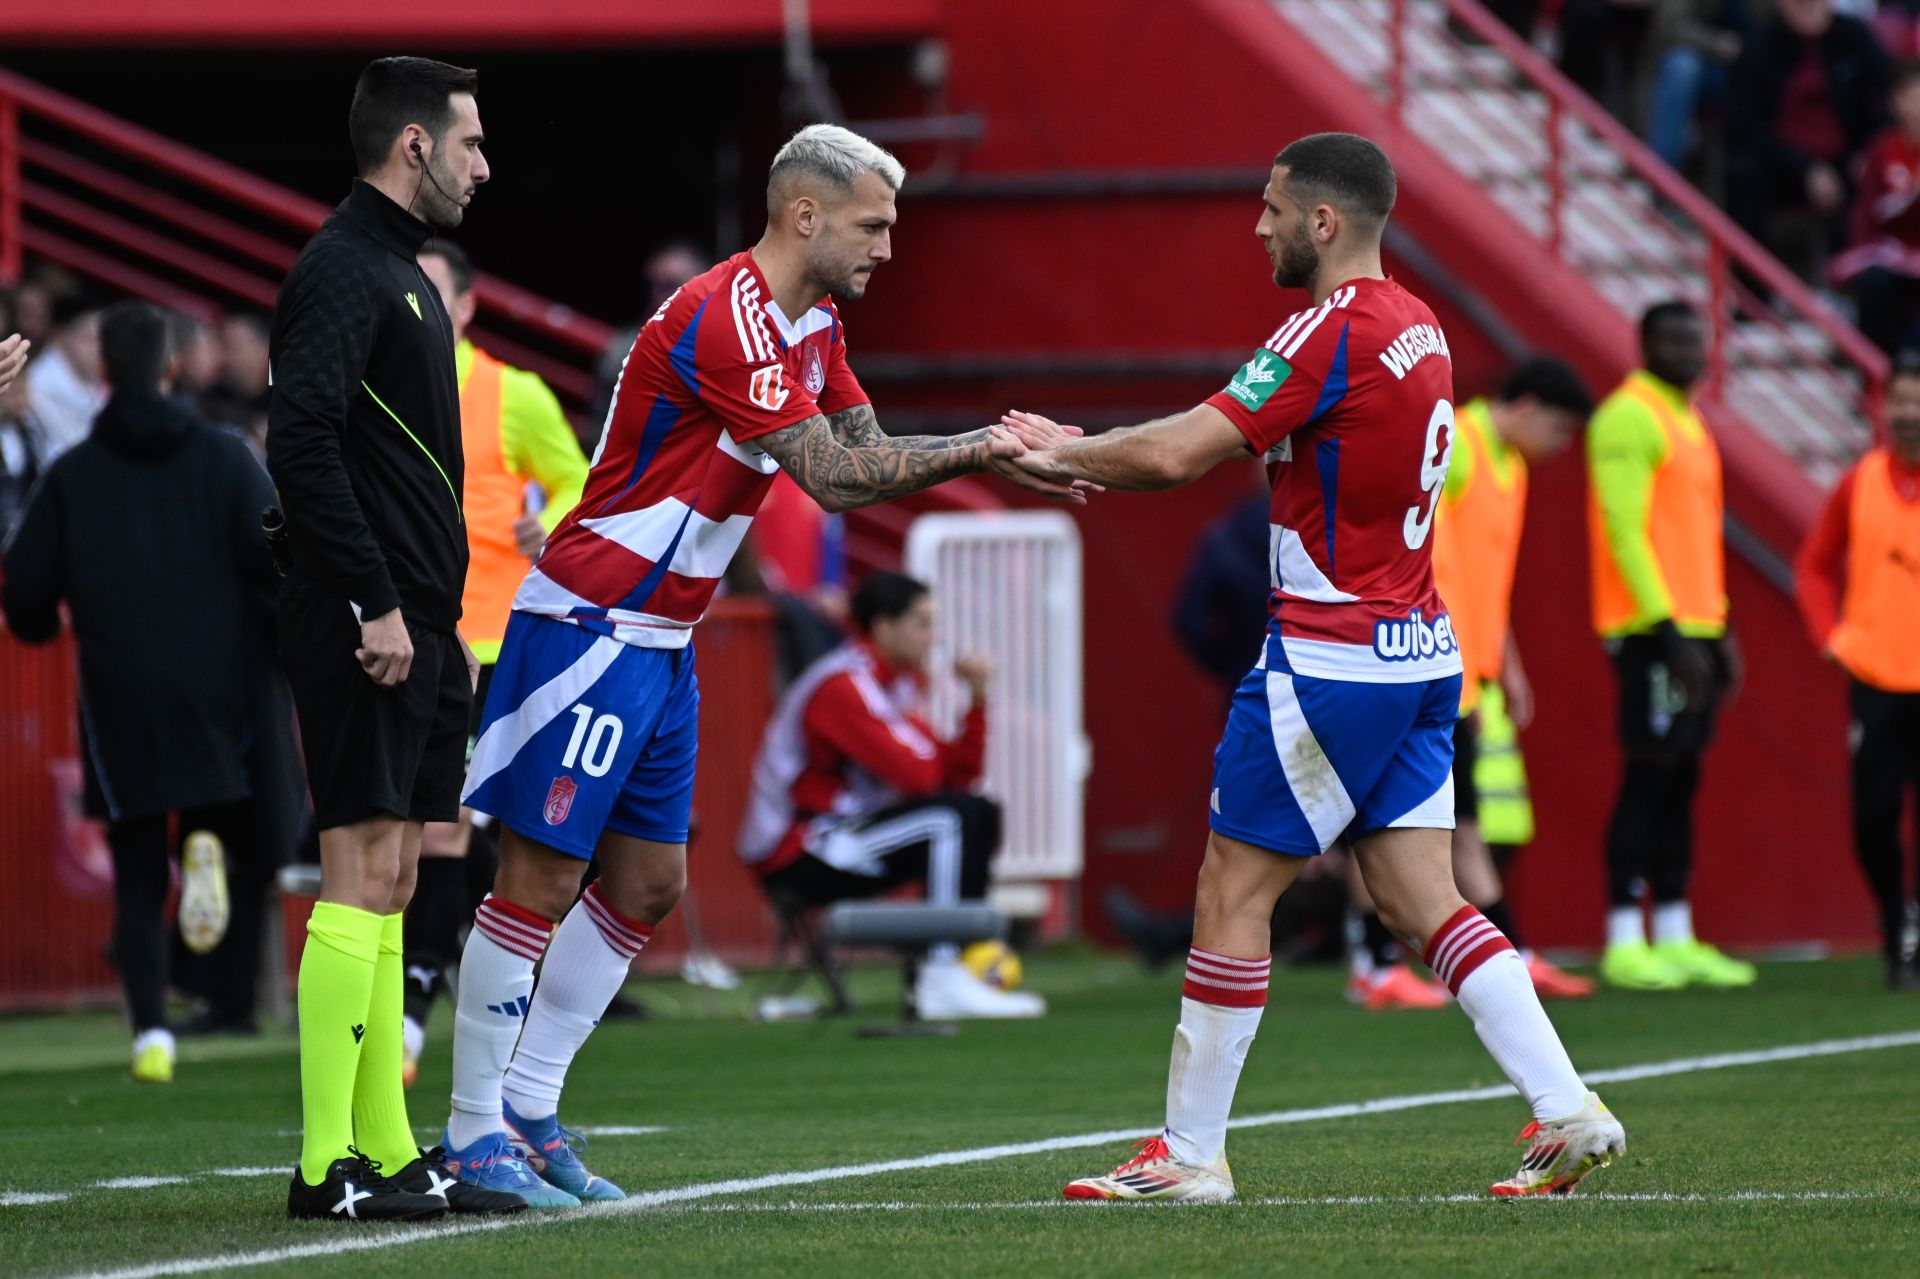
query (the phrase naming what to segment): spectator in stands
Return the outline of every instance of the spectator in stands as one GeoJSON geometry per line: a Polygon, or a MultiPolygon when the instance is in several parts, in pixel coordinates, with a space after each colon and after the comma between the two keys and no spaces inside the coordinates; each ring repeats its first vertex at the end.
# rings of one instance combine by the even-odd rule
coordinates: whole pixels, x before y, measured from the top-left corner
{"type": "Polygon", "coordinates": [[[1730,627],[1724,572],[1722,473],[1713,434],[1690,400],[1690,389],[1706,370],[1706,329],[1701,316],[1687,303],[1668,300],[1646,310],[1639,329],[1643,363],[1601,404],[1588,429],[1590,575],[1593,623],[1619,678],[1618,725],[1625,765],[1606,843],[1610,901],[1601,976],[1608,984],[1638,990],[1671,990],[1694,984],[1721,988],[1751,985],[1757,970],[1695,937],[1689,900],[1695,792],[1720,705],[1738,690],[1742,661],[1730,627]],[[1652,898],[1652,944],[1642,912],[1642,895],[1652,898]]]}
{"type": "Polygon", "coordinates": [[[252,312],[232,314],[221,321],[218,334],[219,370],[217,382],[201,396],[201,413],[206,418],[239,428],[257,455],[264,456],[266,424],[270,399],[268,348],[269,325],[266,317],[252,312]]]}
{"type": "MultiPolygon", "coordinates": [[[[947,905],[986,897],[990,861],[1000,842],[1001,810],[996,802],[972,792],[984,768],[989,664],[981,657],[962,658],[953,671],[970,689],[972,701],[957,736],[942,741],[925,720],[926,664],[934,639],[935,604],[928,586],[909,577],[884,572],[872,574],[854,594],[852,605],[860,636],[812,665],[782,699],[763,740],[754,769],[753,795],[739,835],[739,853],[762,877],[769,892],[805,906],[871,897],[908,883],[924,884],[929,902],[947,905]]],[[[1045,1003],[1033,993],[995,991],[961,964],[957,946],[935,946],[920,973],[915,1002],[923,1018],[1037,1017],[1045,1003]]]]}
{"type": "Polygon", "coordinates": [[[672,241],[661,247],[646,260],[643,270],[646,292],[646,309],[642,318],[614,335],[603,350],[595,367],[596,389],[589,417],[583,424],[583,445],[589,454],[593,453],[610,408],[621,370],[641,326],[685,283],[706,268],[710,260],[699,248],[685,241],[672,241]]]}
{"type": "Polygon", "coordinates": [[[1868,16],[1870,25],[1890,56],[1898,61],[1905,62],[1920,59],[1920,0],[1881,0],[1877,10],[1868,16]]]}
{"type": "MultiPolygon", "coordinates": [[[[35,452],[33,439],[25,424],[26,414],[25,382],[5,371],[5,360],[0,358],[0,547],[4,545],[26,503],[40,470],[35,452]]],[[[23,348],[24,339],[18,339],[23,348]]]]}
{"type": "Polygon", "coordinates": [[[1913,947],[1915,910],[1906,893],[1901,836],[1902,814],[1909,788],[1920,784],[1920,649],[1913,638],[1920,632],[1920,430],[1920,356],[1910,352],[1898,361],[1885,393],[1890,443],[1872,449],[1842,478],[1797,559],[1796,581],[1799,603],[1816,647],[1850,676],[1853,825],[1857,856],[1879,910],[1889,988],[1920,991],[1913,947]]]}
{"type": "Polygon", "coordinates": [[[1814,235],[1813,261],[1820,262],[1844,240],[1850,168],[1883,124],[1891,66],[1874,35],[1859,18],[1836,14],[1833,0],[1780,0],[1778,16],[1758,28],[1731,69],[1725,130],[1728,144],[1727,207],[1743,228],[1779,253],[1788,241],[1774,225],[1777,215],[1794,212],[1812,216],[1814,235]]]}
{"type": "Polygon", "coordinates": [[[134,1077],[157,1082],[171,1080],[174,1052],[166,1015],[167,947],[162,911],[169,889],[170,826],[177,815],[184,876],[179,925],[194,950],[212,950],[228,925],[227,854],[243,853],[253,831],[248,802],[260,784],[261,753],[250,739],[262,728],[253,711],[262,687],[279,682],[274,665],[275,577],[259,514],[275,497],[266,476],[233,438],[194,419],[166,397],[174,374],[166,317],[155,307],[129,302],[108,310],[100,326],[105,370],[114,393],[88,438],[50,464],[5,552],[0,601],[8,625],[27,643],[47,642],[59,634],[61,602],[67,604],[78,643],[87,809],[107,821],[115,872],[114,951],[134,1027],[134,1077]]]}
{"type": "Polygon", "coordinates": [[[1739,56],[1759,16],[1770,16],[1772,0],[1654,0],[1648,46],[1646,134],[1650,147],[1674,170],[1685,173],[1697,122],[1703,112],[1724,107],[1729,69],[1739,56]]]}
{"type": "Polygon", "coordinates": [[[86,438],[107,396],[102,374],[99,332],[99,313],[86,298],[77,294],[60,298],[53,305],[51,334],[43,351],[29,366],[25,374],[28,396],[28,429],[33,436],[37,459],[42,467],[48,466],[64,452],[86,438]]]}
{"type": "Polygon", "coordinates": [[[1629,119],[1634,71],[1642,60],[1641,52],[1648,35],[1651,0],[1563,0],[1557,15],[1561,70],[1577,85],[1618,118],[1629,119]]]}
{"type": "Polygon", "coordinates": [[[201,400],[220,380],[223,362],[223,351],[211,328],[198,317],[177,311],[169,312],[170,333],[176,356],[180,363],[180,372],[173,390],[174,395],[198,407],[206,420],[221,422],[220,418],[207,410],[201,400]]]}
{"type": "MultiPolygon", "coordinates": [[[[470,559],[462,600],[461,630],[479,663],[470,728],[476,733],[515,595],[546,538],[579,501],[589,464],[555,394],[536,374],[507,365],[475,345],[469,333],[477,308],[474,267],[464,250],[447,239],[431,239],[419,250],[418,263],[441,297],[453,329],[464,454],[463,504],[470,559]]],[[[460,932],[491,887],[498,859],[490,831],[475,829],[473,811],[462,807],[458,823],[426,823],[415,889],[404,918],[405,987],[402,1072],[408,1087],[416,1077],[429,1012],[460,952],[460,932]]]]}
{"type": "Polygon", "coordinates": [[[1890,354],[1920,339],[1920,331],[1914,324],[1914,303],[1920,299],[1920,68],[1908,67],[1897,78],[1890,98],[1894,123],[1871,144],[1861,163],[1851,225],[1850,247],[1836,259],[1831,270],[1835,283],[1850,288],[1854,297],[1860,331],[1890,354]]]}
{"type": "Polygon", "coordinates": [[[13,294],[14,325],[25,338],[37,345],[44,345],[55,327],[53,311],[59,300],[80,293],[79,282],[62,268],[42,262],[29,267],[13,294]]]}

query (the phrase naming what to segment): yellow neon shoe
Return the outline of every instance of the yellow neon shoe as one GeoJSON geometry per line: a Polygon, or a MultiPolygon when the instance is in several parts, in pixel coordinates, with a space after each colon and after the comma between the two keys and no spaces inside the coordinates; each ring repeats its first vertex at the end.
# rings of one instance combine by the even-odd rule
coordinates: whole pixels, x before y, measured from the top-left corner
{"type": "Polygon", "coordinates": [[[1754,984],[1758,972],[1754,965],[1728,956],[1712,945],[1696,940],[1660,943],[1651,947],[1655,956],[1681,975],[1688,984],[1717,988],[1742,988],[1754,984]]]}
{"type": "Polygon", "coordinates": [[[212,951],[224,937],[230,920],[230,907],[222,841],[210,831],[196,829],[184,838],[181,857],[183,883],[178,911],[178,925],[185,945],[194,954],[204,955],[212,951]]]}
{"type": "Polygon", "coordinates": [[[169,1044],[161,1042],[151,1042],[142,1047],[136,1046],[131,1072],[135,1081],[151,1083],[169,1083],[173,1081],[174,1065],[174,1050],[169,1044]]]}
{"type": "Polygon", "coordinates": [[[1645,942],[1611,943],[1605,950],[1599,968],[1600,977],[1607,985],[1628,990],[1665,991],[1682,989],[1688,983],[1684,973],[1645,942]]]}

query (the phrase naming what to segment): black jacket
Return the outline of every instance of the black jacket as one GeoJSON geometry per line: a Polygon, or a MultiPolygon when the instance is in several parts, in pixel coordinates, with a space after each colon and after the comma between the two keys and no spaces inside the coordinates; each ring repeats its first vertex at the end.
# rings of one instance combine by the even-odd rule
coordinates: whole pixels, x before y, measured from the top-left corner
{"type": "Polygon", "coordinates": [[[274,696],[286,706],[274,657],[275,576],[258,514],[272,499],[270,482],[242,443],[151,392],[118,393],[100,414],[89,437],[57,459],[43,476],[5,553],[0,600],[8,624],[23,641],[43,643],[59,634],[59,602],[67,602],[80,652],[81,710],[91,812],[116,819],[233,802],[253,794],[261,773],[260,735],[275,732],[276,783],[292,763],[290,718],[260,714],[274,696]]]}
{"type": "MultiPolygon", "coordinates": [[[[1726,115],[1728,139],[1734,160],[1801,183],[1814,157],[1805,156],[1778,136],[1777,126],[1786,84],[1804,52],[1805,41],[1777,17],[1754,34],[1731,70],[1726,115]]],[[[1891,75],[1891,63],[1871,28],[1856,18],[1840,15],[1819,43],[1823,71],[1851,155],[1856,155],[1883,126],[1891,75]]],[[[1850,179],[1843,163],[1840,176],[1850,179]]]]}
{"type": "Polygon", "coordinates": [[[452,329],[436,291],[414,260],[431,229],[374,188],[356,180],[351,193],[302,250],[278,296],[270,337],[272,381],[267,461],[286,515],[292,562],[291,583],[352,602],[366,621],[399,607],[411,623],[450,633],[457,623],[468,555],[461,511],[463,464],[452,329]]]}

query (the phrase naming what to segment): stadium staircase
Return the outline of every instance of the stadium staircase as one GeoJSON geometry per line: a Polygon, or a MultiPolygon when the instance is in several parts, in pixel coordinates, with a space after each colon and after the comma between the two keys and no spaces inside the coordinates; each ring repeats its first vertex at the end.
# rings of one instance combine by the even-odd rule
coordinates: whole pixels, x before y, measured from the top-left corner
{"type": "Polygon", "coordinates": [[[1710,367],[1703,392],[1720,427],[1749,428],[1770,447],[1763,453],[1749,448],[1730,464],[1768,492],[1773,513],[1790,517],[1763,539],[1783,554],[1799,536],[1812,502],[1871,441],[1887,360],[1830,307],[1475,0],[1272,0],[1276,13],[1372,95],[1386,113],[1485,193],[1535,250],[1573,268],[1621,320],[1631,319],[1652,302],[1676,296],[1696,301],[1712,318],[1710,367]],[[1772,294],[1763,300],[1742,278],[1772,294]]]}

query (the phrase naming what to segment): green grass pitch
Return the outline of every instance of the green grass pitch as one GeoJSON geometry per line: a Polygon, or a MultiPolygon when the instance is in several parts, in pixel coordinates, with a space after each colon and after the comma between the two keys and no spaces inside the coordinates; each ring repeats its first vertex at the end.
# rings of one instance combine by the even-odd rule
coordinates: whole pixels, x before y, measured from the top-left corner
{"type": "MultiPolygon", "coordinates": [[[[297,1149],[297,1068],[290,1037],[187,1046],[173,1086],[130,1083],[123,1030],[106,1014],[0,1020],[0,1271],[7,1275],[223,1273],[748,1276],[1224,1275],[1885,1276],[1920,1274],[1920,1043],[1639,1078],[1600,1087],[1629,1130],[1629,1151],[1573,1200],[1493,1202],[1483,1189],[1517,1165],[1511,1139],[1528,1117],[1517,1098],[1445,1102],[1235,1130],[1229,1146],[1242,1202],[1228,1206],[1068,1205],[1057,1198],[1065,1180],[1117,1164],[1127,1143],[982,1154],[948,1166],[873,1169],[868,1166],[1158,1124],[1179,974],[1143,975],[1124,960],[1072,952],[1029,960],[1029,982],[1053,1001],[1041,1022],[966,1026],[956,1039],[856,1040],[848,1022],[754,1025],[738,1015],[755,983],[720,1008],[680,983],[639,983],[635,992],[662,1014],[647,1022],[604,1025],[574,1067],[564,1116],[575,1126],[659,1127],[662,1131],[596,1138],[587,1159],[636,1198],[620,1210],[521,1216],[504,1227],[341,1227],[284,1220],[285,1176],[297,1149]],[[730,1190],[715,1184],[785,1175],[777,1185],[730,1190]],[[137,1178],[180,1178],[167,1184],[98,1185],[137,1178]]],[[[1868,960],[1766,965],[1752,991],[1603,996],[1551,1007],[1578,1065],[1591,1072],[1874,1035],[1920,1036],[1920,1000],[1886,993],[1868,960]]],[[[1281,972],[1234,1112],[1240,1116],[1498,1086],[1501,1081],[1458,1011],[1370,1014],[1346,1006],[1335,971],[1281,972]]],[[[444,1121],[450,1019],[443,1007],[411,1109],[422,1130],[444,1121]]],[[[898,979],[881,970],[858,975],[872,1017],[886,1010],[898,979]]]]}

